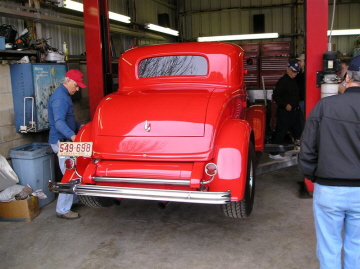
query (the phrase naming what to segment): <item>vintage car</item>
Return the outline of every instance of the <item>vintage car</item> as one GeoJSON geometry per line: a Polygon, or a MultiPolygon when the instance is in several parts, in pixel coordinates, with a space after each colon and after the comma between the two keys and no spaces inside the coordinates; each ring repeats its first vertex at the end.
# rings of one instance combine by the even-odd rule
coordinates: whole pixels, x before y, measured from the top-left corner
{"type": "Polygon", "coordinates": [[[248,106],[246,88],[244,82],[244,52],[238,45],[229,43],[194,43],[190,42],[147,46],[134,48],[123,53],[119,60],[119,88],[117,92],[105,96],[98,106],[93,119],[80,130],[74,143],[61,143],[59,154],[65,156],[73,156],[66,161],[67,169],[60,183],[52,184],[51,189],[56,192],[76,193],[84,204],[93,207],[109,206],[116,200],[129,199],[156,200],[163,203],[172,202],[219,204],[226,216],[236,218],[245,218],[251,214],[254,200],[256,155],[260,156],[264,149],[264,140],[266,111],[263,105],[248,106]]]}

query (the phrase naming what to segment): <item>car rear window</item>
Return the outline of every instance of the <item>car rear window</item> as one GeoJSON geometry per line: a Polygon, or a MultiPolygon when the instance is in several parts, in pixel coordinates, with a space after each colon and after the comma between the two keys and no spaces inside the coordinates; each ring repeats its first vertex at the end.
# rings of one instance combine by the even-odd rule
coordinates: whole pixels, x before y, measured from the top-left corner
{"type": "Polygon", "coordinates": [[[182,55],[180,56],[167,56],[148,58],[141,61],[139,67],[139,77],[144,78],[150,77],[169,76],[197,76],[206,75],[208,71],[208,67],[207,60],[201,56],[182,55]]]}

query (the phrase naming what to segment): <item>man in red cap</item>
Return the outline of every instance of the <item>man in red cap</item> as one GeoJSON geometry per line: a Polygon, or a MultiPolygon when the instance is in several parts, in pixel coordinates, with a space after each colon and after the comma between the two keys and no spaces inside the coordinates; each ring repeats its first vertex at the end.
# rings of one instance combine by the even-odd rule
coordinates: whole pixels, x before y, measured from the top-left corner
{"type": "MultiPolygon", "coordinates": [[[[54,92],[51,96],[48,103],[48,114],[50,130],[49,135],[49,142],[54,152],[58,153],[58,142],[75,141],[76,135],[81,126],[81,124],[75,120],[74,109],[71,97],[73,95],[81,88],[87,88],[83,81],[83,74],[78,70],[73,70],[68,71],[65,75],[64,81],[54,92]]],[[[80,215],[70,210],[73,203],[77,199],[77,195],[59,193],[56,208],[56,215],[58,218],[71,219],[76,219],[80,217],[80,215]]],[[[62,172],[64,175],[65,169],[64,165],[66,158],[64,157],[59,157],[59,164],[62,172]]]]}

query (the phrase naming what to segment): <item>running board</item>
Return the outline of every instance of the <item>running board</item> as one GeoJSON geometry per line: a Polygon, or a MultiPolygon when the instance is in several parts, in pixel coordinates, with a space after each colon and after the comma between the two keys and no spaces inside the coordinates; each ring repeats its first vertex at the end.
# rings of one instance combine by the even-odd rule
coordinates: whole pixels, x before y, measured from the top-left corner
{"type": "Polygon", "coordinates": [[[275,152],[285,152],[293,150],[296,146],[295,144],[282,145],[280,144],[265,144],[264,148],[264,152],[266,153],[275,152]]]}
{"type": "Polygon", "coordinates": [[[173,190],[153,189],[118,187],[91,185],[77,185],[62,183],[54,183],[50,186],[50,190],[54,192],[67,193],[71,193],[79,195],[94,196],[127,199],[134,199],[149,200],[179,202],[191,203],[214,204],[225,204],[230,202],[230,191],[224,192],[214,192],[192,191],[173,190]]]}
{"type": "Polygon", "coordinates": [[[299,150],[292,150],[285,152],[283,160],[266,162],[267,163],[262,163],[257,166],[256,171],[255,170],[256,175],[260,175],[278,170],[292,166],[297,165],[298,161],[298,158],[299,150]]]}

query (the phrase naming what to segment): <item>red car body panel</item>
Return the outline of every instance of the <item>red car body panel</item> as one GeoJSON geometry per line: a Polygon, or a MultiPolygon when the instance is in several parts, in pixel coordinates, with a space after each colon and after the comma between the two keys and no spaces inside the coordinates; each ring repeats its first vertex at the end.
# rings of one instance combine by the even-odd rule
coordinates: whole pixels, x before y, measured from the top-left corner
{"type": "MultiPolygon", "coordinates": [[[[141,47],[129,50],[119,58],[119,90],[103,98],[96,110],[92,122],[84,126],[77,136],[77,142],[93,142],[93,153],[90,158],[78,157],[75,169],[67,171],[62,180],[62,184],[66,184],[78,178],[77,186],[95,187],[102,186],[102,190],[95,195],[102,196],[108,195],[103,190],[113,191],[110,187],[133,193],[147,191],[154,193],[158,190],[168,190],[174,192],[188,191],[195,195],[205,193],[229,193],[228,203],[243,199],[247,174],[248,152],[250,145],[254,144],[257,151],[262,152],[264,148],[264,139],[266,111],[262,105],[247,107],[247,96],[244,81],[244,52],[238,45],[226,43],[179,43],[141,47]],[[206,62],[206,69],[198,71],[200,75],[194,74],[164,75],[145,77],[151,70],[144,68],[145,74],[141,69],[141,65],[149,59],[150,63],[167,56],[177,56],[173,59],[196,59],[203,67],[206,62]],[[218,173],[212,177],[206,174],[204,168],[207,163],[216,163],[218,173]]],[[[128,198],[127,194],[113,194],[115,198],[128,198]]],[[[187,71],[197,68],[196,61],[193,67],[186,66],[187,71]]],[[[79,195],[92,195],[79,191],[79,195]]],[[[160,195],[158,200],[163,201],[165,197],[160,195]]],[[[157,200],[156,196],[148,199],[157,200]]],[[[218,203],[211,199],[211,203],[218,203]]],[[[141,198],[148,197],[142,194],[141,198]]]]}
{"type": "Polygon", "coordinates": [[[261,105],[253,105],[246,110],[246,119],[252,127],[254,131],[255,139],[255,150],[257,151],[264,152],[265,140],[264,136],[265,132],[265,127],[264,122],[266,122],[266,110],[265,106],[261,105]]]}

